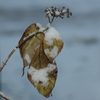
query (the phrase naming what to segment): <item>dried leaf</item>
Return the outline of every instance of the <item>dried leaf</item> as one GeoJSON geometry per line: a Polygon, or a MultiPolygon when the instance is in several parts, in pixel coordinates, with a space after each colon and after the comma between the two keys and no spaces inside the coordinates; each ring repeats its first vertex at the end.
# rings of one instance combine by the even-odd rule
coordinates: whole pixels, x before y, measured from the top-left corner
{"type": "Polygon", "coordinates": [[[54,88],[57,76],[57,68],[55,63],[50,64],[52,63],[48,64],[49,65],[45,68],[39,69],[35,69],[31,66],[29,67],[28,72],[28,78],[30,81],[34,86],[35,87],[37,88],[38,92],[45,96],[46,97],[50,97],[51,95],[52,89],[54,88]]]}
{"type": "Polygon", "coordinates": [[[39,29],[36,25],[37,24],[33,24],[31,25],[27,28],[19,42],[19,45],[24,41],[30,36],[33,35],[33,37],[32,37],[25,42],[24,44],[19,47],[20,51],[20,54],[23,60],[24,66],[24,67],[29,66],[29,65],[31,62],[31,61],[33,58],[37,49],[38,49],[38,46],[40,46],[41,41],[44,37],[44,33],[36,34],[37,33],[39,29]]]}
{"type": "Polygon", "coordinates": [[[63,41],[62,40],[52,39],[52,45],[49,45],[48,42],[50,41],[44,40],[44,51],[46,55],[51,62],[55,59],[62,49],[63,47],[63,41]]]}
{"type": "MultiPolygon", "coordinates": [[[[40,27],[35,24],[33,24],[31,25],[27,28],[19,42],[20,48],[19,46],[20,52],[20,54],[23,60],[24,67],[22,68],[24,69],[27,66],[29,66],[28,70],[28,74],[27,76],[29,80],[34,86],[35,87],[36,87],[39,92],[40,93],[46,97],[49,97],[51,94],[53,88],[54,88],[57,76],[57,70],[58,72],[56,64],[54,61],[55,57],[58,55],[61,50],[63,46],[63,41],[60,39],[53,38],[52,41],[52,45],[51,45],[47,42],[51,42],[47,40],[45,40],[45,34],[43,32],[39,32],[40,27]]],[[[23,74],[24,74],[24,70],[23,70],[23,74]]]]}

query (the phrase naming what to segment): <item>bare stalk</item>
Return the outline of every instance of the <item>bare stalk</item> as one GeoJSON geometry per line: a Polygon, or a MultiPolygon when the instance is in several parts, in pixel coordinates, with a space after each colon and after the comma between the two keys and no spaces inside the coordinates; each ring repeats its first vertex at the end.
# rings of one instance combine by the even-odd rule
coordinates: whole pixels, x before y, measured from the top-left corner
{"type": "Polygon", "coordinates": [[[0,67],[0,71],[2,71],[2,70],[8,61],[9,59],[13,54],[16,50],[18,48],[14,48],[11,52],[3,63],[4,64],[0,67]]]}
{"type": "Polygon", "coordinates": [[[55,20],[54,19],[58,18],[53,16],[52,20],[51,20],[50,24],[53,24],[51,23],[55,20]]]}
{"type": "Polygon", "coordinates": [[[50,22],[51,24],[50,20],[50,17],[48,17],[49,24],[50,22]]]}
{"type": "Polygon", "coordinates": [[[2,70],[5,66],[10,58],[14,53],[17,49],[18,48],[22,46],[25,42],[34,36],[34,34],[31,36],[30,36],[26,39],[20,44],[17,45],[11,52],[3,63],[4,64],[0,67],[0,71],[2,71],[2,70]]]}

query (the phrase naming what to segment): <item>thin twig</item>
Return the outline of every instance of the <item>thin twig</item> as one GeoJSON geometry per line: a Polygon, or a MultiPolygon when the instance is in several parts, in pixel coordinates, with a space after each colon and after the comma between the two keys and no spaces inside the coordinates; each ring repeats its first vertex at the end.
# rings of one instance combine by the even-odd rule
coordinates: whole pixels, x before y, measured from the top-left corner
{"type": "Polygon", "coordinates": [[[50,24],[50,17],[48,17],[48,20],[50,24]]]}
{"type": "MultiPolygon", "coordinates": [[[[2,71],[2,70],[5,66],[10,58],[18,48],[20,48],[23,44],[34,36],[36,35],[34,34],[32,35],[27,38],[21,43],[16,46],[11,52],[3,63],[4,64],[0,67],[0,71],[2,71]]],[[[43,29],[43,32],[49,29],[48,28],[47,26],[44,31],[43,29]]]]}
{"type": "Polygon", "coordinates": [[[20,44],[17,45],[11,52],[3,63],[4,64],[0,67],[0,71],[2,71],[2,70],[5,66],[7,63],[9,59],[17,49],[18,48],[19,48],[28,40],[34,36],[34,34],[30,36],[26,39],[20,44]]]}
{"type": "Polygon", "coordinates": [[[6,100],[12,100],[6,96],[5,95],[4,93],[0,92],[0,97],[4,98],[6,100]]]}
{"type": "Polygon", "coordinates": [[[54,19],[58,18],[53,16],[52,20],[51,20],[50,24],[53,24],[51,23],[55,20],[54,19]]]}
{"type": "Polygon", "coordinates": [[[3,63],[4,64],[0,67],[0,71],[2,71],[2,70],[6,64],[9,59],[16,50],[18,48],[14,48],[11,52],[3,63]]]}

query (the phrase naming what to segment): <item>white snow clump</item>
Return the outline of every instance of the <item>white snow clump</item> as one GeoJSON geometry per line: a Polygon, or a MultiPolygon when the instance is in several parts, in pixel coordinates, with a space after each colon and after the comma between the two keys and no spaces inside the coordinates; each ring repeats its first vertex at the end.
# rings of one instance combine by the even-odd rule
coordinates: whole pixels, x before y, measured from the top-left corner
{"type": "Polygon", "coordinates": [[[45,68],[39,69],[35,69],[34,67],[30,66],[28,70],[28,74],[30,74],[32,78],[32,79],[35,83],[36,86],[39,82],[42,82],[41,85],[46,86],[49,84],[48,79],[49,81],[48,74],[48,73],[54,70],[55,68],[56,70],[56,65],[52,64],[47,64],[49,65],[45,68]]]}
{"type": "Polygon", "coordinates": [[[56,46],[54,46],[52,50],[51,48],[51,52],[49,49],[45,49],[45,54],[49,54],[50,57],[55,58],[58,54],[58,47],[56,46]]]}
{"type": "Polygon", "coordinates": [[[45,38],[44,39],[48,41],[47,44],[49,45],[53,45],[52,42],[53,44],[53,39],[62,40],[62,39],[59,32],[53,27],[49,27],[49,28],[46,33],[45,36],[45,38]]]}
{"type": "Polygon", "coordinates": [[[40,23],[36,23],[36,26],[39,27],[39,32],[42,32],[46,29],[43,27],[42,26],[40,23]]]}
{"type": "Polygon", "coordinates": [[[26,63],[30,64],[31,60],[29,55],[27,54],[25,54],[24,59],[28,62],[26,63]]]}
{"type": "Polygon", "coordinates": [[[27,36],[22,39],[25,40],[34,34],[35,34],[37,33],[33,32],[31,33],[27,36]]]}

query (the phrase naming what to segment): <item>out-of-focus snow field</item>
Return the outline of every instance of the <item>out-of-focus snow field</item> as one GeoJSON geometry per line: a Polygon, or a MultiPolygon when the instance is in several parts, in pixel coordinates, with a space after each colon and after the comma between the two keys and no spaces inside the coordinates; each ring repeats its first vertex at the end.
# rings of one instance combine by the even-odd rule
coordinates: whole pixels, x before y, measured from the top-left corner
{"type": "MultiPolygon", "coordinates": [[[[100,9],[100,1],[98,0],[64,0],[59,1],[55,0],[43,1],[45,0],[6,0],[1,0],[0,3],[0,62],[3,62],[13,48],[16,46],[24,31],[29,25],[36,22],[40,23],[44,26],[46,26],[47,22],[48,22],[43,11],[46,8],[51,6],[62,7],[62,6],[69,7],[73,14],[73,15],[70,19],[64,18],[63,20],[58,18],[52,25],[60,32],[65,44],[63,49],[62,51],[56,59],[59,71],[57,81],[52,93],[54,95],[51,97],[47,99],[50,100],[100,100],[100,9]]],[[[25,70],[26,74],[22,77],[21,78],[23,64],[21,59],[20,57],[19,50],[17,50],[13,55],[8,62],[6,66],[0,74],[1,80],[1,90],[7,95],[14,100],[47,100],[42,95],[37,92],[37,91],[28,80],[27,77],[27,67],[25,70]]]]}

